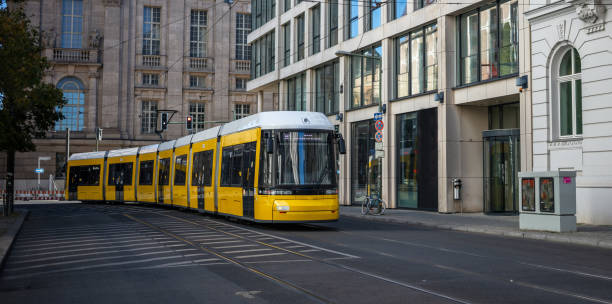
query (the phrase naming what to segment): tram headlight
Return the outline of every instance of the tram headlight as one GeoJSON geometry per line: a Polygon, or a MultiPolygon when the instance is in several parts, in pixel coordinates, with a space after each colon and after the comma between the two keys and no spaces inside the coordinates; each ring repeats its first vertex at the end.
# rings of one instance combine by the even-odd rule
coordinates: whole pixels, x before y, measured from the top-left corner
{"type": "Polygon", "coordinates": [[[277,211],[285,211],[285,212],[290,210],[290,206],[286,205],[277,205],[276,207],[277,211]]]}

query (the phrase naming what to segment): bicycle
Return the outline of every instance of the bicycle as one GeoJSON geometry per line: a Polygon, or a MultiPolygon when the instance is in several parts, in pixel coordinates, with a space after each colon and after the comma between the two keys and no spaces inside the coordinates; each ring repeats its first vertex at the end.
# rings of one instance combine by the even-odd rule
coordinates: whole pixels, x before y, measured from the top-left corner
{"type": "Polygon", "coordinates": [[[376,194],[372,194],[372,195],[366,197],[362,204],[362,207],[361,214],[364,215],[370,214],[375,215],[383,215],[386,209],[386,202],[376,194]]]}

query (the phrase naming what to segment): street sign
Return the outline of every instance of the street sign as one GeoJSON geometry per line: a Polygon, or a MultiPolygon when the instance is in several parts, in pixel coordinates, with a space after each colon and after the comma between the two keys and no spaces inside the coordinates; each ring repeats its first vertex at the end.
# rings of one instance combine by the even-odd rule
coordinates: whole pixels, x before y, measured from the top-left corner
{"type": "Polygon", "coordinates": [[[378,142],[382,142],[383,138],[383,135],[381,131],[377,131],[375,135],[375,140],[378,142]]]}
{"type": "Polygon", "coordinates": [[[384,124],[382,120],[376,120],[375,125],[375,129],[378,131],[382,131],[384,127],[384,124]]]}
{"type": "Polygon", "coordinates": [[[375,150],[384,150],[383,143],[381,142],[375,142],[375,150]]]}
{"type": "Polygon", "coordinates": [[[374,119],[375,121],[382,120],[382,115],[384,114],[380,112],[376,112],[375,114],[374,112],[374,119]]]}
{"type": "Polygon", "coordinates": [[[35,173],[39,174],[43,174],[44,172],[44,168],[35,168],[35,173]]]}

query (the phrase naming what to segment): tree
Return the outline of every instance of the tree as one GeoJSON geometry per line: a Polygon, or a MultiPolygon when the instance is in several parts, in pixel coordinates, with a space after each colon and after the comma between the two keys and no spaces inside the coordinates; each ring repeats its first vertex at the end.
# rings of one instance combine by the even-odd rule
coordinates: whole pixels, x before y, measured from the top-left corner
{"type": "Polygon", "coordinates": [[[15,166],[15,152],[35,151],[36,147],[33,142],[33,138],[40,138],[45,136],[47,131],[52,129],[57,121],[63,119],[61,109],[65,103],[62,92],[54,86],[43,82],[44,73],[50,66],[45,57],[42,56],[42,46],[40,42],[40,33],[31,25],[29,20],[23,11],[19,6],[12,8],[0,5],[0,142],[0,150],[7,152],[7,198],[5,204],[5,214],[12,213],[13,197],[13,185],[15,166]]]}

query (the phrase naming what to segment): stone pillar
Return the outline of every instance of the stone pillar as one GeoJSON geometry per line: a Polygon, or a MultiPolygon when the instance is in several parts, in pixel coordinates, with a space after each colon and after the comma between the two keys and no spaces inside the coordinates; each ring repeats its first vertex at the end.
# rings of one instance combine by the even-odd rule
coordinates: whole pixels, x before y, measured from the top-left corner
{"type": "Polygon", "coordinates": [[[96,116],[97,108],[97,103],[98,99],[97,97],[98,93],[97,86],[98,81],[97,80],[99,74],[97,71],[97,67],[93,67],[95,68],[90,68],[89,77],[88,91],[87,112],[87,131],[91,132],[95,132],[95,128],[98,127],[97,114],[96,116]]]}
{"type": "MultiPolygon", "coordinates": [[[[389,107],[383,117],[384,128],[383,131],[383,141],[384,157],[382,160],[382,172],[381,176],[382,188],[382,196],[390,208],[396,208],[396,201],[393,199],[394,195],[394,185],[392,176],[395,171],[395,167],[392,167],[391,155],[390,151],[393,149],[394,145],[391,134],[393,116],[391,113],[389,107]]],[[[387,100],[389,100],[391,84],[393,78],[392,73],[393,56],[391,56],[394,43],[393,39],[385,39],[382,41],[381,68],[383,70],[381,82],[381,95],[380,99],[382,105],[386,104],[387,108],[390,104],[387,100]]]]}
{"type": "Polygon", "coordinates": [[[105,51],[103,57],[102,88],[102,100],[99,119],[102,127],[113,133],[119,133],[118,111],[119,107],[119,78],[120,68],[119,64],[120,50],[120,33],[117,29],[118,24],[120,24],[120,0],[104,0],[105,11],[104,14],[104,33],[103,48],[105,51]]]}
{"type": "Polygon", "coordinates": [[[257,91],[257,111],[258,113],[263,111],[264,95],[264,91],[257,91]]]}
{"type": "MultiPolygon", "coordinates": [[[[162,43],[162,55],[165,49],[167,56],[167,79],[166,77],[167,89],[166,108],[178,111],[174,116],[172,120],[175,122],[183,122],[187,114],[188,106],[183,104],[183,73],[184,45],[183,41],[187,30],[184,22],[172,22],[177,18],[183,17],[186,14],[183,1],[168,1],[168,6],[162,9],[162,24],[170,23],[167,29],[167,36],[162,36],[166,41],[162,43]]],[[[186,134],[185,126],[181,124],[169,125],[167,133],[170,138],[175,138],[186,134]]],[[[209,36],[209,41],[213,41],[209,36]]]]}

